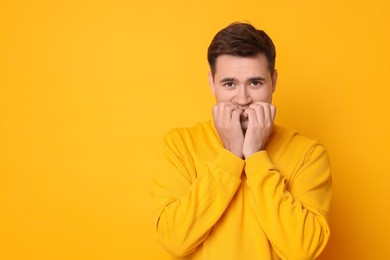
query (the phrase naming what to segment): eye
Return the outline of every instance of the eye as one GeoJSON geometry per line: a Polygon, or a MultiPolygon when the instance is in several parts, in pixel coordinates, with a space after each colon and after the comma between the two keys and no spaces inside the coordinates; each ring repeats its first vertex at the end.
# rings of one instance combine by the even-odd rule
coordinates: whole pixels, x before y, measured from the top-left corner
{"type": "Polygon", "coordinates": [[[259,80],[253,80],[255,81],[251,81],[250,84],[250,85],[255,87],[259,87],[265,84],[263,83],[265,82],[263,82],[259,80]]]}
{"type": "Polygon", "coordinates": [[[222,85],[227,88],[231,88],[234,87],[234,82],[232,82],[228,81],[230,82],[226,82],[222,85]]]}

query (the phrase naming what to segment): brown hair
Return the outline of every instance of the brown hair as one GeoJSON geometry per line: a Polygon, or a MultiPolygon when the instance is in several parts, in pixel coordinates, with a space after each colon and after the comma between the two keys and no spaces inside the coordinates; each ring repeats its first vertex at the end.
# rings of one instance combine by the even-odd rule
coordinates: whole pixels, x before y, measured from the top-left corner
{"type": "Polygon", "coordinates": [[[250,57],[262,53],[267,57],[268,63],[268,67],[272,76],[274,73],[276,53],[275,47],[270,37],[262,30],[258,30],[250,24],[248,23],[235,22],[218,32],[213,39],[208,49],[208,54],[207,56],[212,75],[215,75],[216,69],[215,68],[217,57],[221,55],[230,55],[244,57],[250,57]]]}

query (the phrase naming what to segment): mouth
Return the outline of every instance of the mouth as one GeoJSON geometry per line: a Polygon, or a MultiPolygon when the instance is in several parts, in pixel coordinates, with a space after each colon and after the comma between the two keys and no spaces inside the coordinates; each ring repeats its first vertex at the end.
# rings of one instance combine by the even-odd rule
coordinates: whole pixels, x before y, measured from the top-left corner
{"type": "Polygon", "coordinates": [[[240,119],[242,120],[246,120],[248,116],[247,117],[247,113],[246,115],[243,109],[240,115],[240,119]]]}

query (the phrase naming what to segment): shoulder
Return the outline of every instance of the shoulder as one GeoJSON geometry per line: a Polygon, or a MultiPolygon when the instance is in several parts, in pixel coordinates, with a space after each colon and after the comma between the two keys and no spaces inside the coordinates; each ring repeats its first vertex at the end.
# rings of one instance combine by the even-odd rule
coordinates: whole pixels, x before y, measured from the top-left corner
{"type": "Polygon", "coordinates": [[[185,138],[189,136],[195,136],[205,134],[211,134],[209,133],[214,131],[213,130],[212,123],[209,121],[205,121],[203,122],[199,122],[194,125],[190,127],[184,127],[176,128],[172,129],[166,133],[164,137],[167,138],[185,138]]]}
{"type": "Polygon", "coordinates": [[[302,135],[298,132],[295,130],[290,130],[282,126],[276,125],[275,126],[275,127],[270,138],[270,141],[272,145],[284,146],[284,147],[288,146],[309,147],[317,145],[321,145],[318,139],[313,138],[302,135]]]}
{"type": "Polygon", "coordinates": [[[267,151],[273,161],[287,179],[289,184],[295,176],[298,176],[299,172],[306,168],[314,166],[318,168],[325,169],[329,169],[329,158],[326,149],[322,143],[317,139],[305,136],[300,134],[294,130],[290,130],[277,125],[267,145],[267,151]]]}
{"type": "Polygon", "coordinates": [[[192,143],[195,139],[198,142],[203,139],[207,139],[211,137],[214,137],[216,133],[215,132],[211,121],[205,121],[203,122],[199,122],[192,126],[191,127],[187,127],[175,128],[171,130],[164,135],[164,142],[184,143],[187,144],[192,143]]]}
{"type": "Polygon", "coordinates": [[[267,144],[267,150],[276,157],[288,157],[291,159],[295,158],[295,161],[305,160],[306,157],[313,153],[314,150],[319,151],[326,154],[326,149],[322,143],[317,139],[309,137],[302,135],[296,131],[287,129],[281,126],[276,125],[274,130],[267,144]]]}

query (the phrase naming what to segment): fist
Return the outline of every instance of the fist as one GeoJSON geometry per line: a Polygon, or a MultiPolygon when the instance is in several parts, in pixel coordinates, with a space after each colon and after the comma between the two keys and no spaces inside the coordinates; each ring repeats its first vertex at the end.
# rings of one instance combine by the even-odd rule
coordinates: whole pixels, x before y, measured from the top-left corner
{"type": "Polygon", "coordinates": [[[274,122],[276,111],[276,107],[271,104],[262,102],[255,102],[248,107],[244,112],[248,119],[247,128],[244,141],[243,148],[243,154],[244,158],[248,158],[252,154],[264,149],[265,144],[268,138],[271,133],[274,122]]]}
{"type": "Polygon", "coordinates": [[[231,152],[241,158],[243,158],[243,152],[244,135],[241,127],[240,118],[243,111],[236,105],[230,102],[223,102],[215,105],[212,110],[213,114],[214,122],[216,129],[225,149],[229,150],[231,152]]]}

